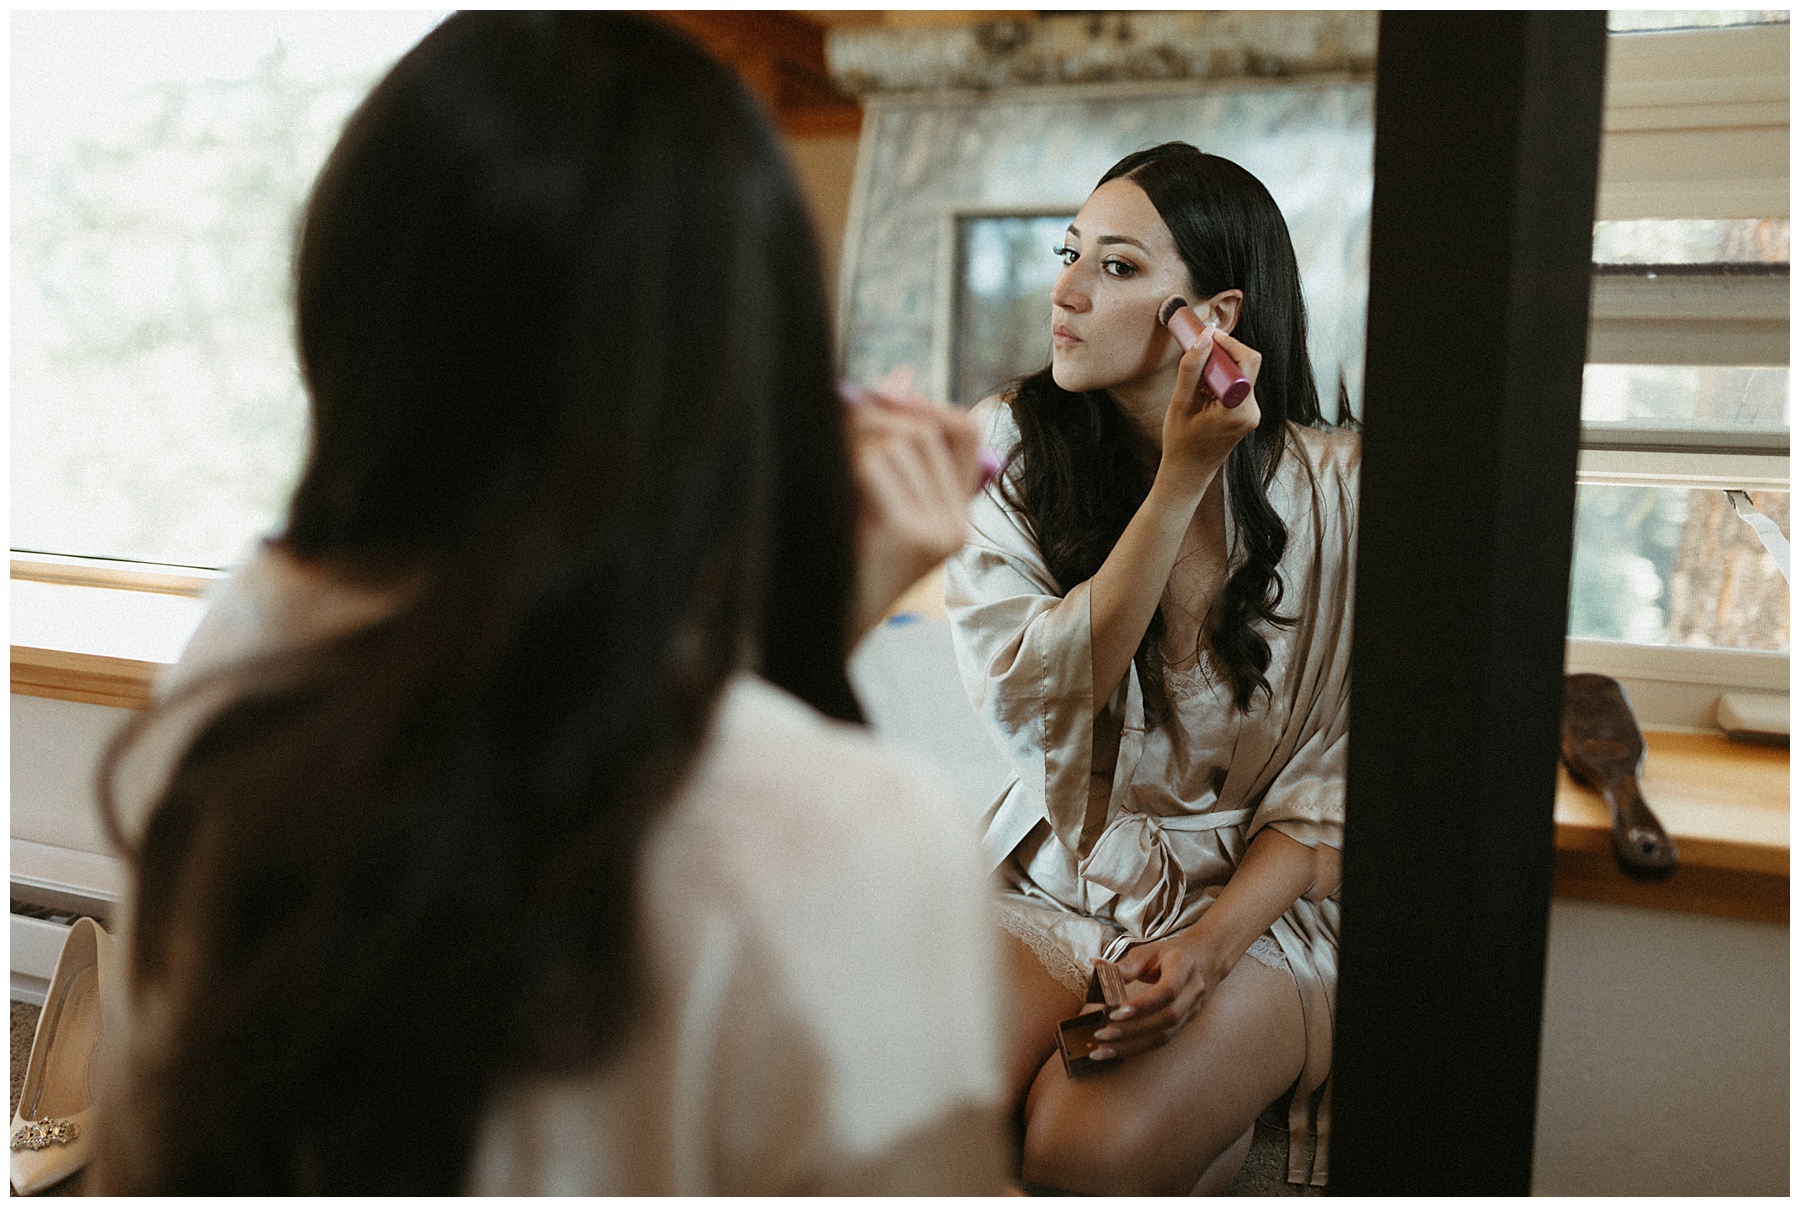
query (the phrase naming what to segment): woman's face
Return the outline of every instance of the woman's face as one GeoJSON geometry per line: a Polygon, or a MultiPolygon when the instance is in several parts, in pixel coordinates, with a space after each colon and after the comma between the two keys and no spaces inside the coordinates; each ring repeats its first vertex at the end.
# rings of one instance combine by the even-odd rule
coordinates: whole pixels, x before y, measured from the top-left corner
{"type": "Polygon", "coordinates": [[[1065,264],[1052,290],[1053,379],[1063,389],[1077,392],[1130,386],[1166,376],[1172,381],[1183,349],[1157,320],[1159,309],[1171,294],[1180,294],[1198,305],[1194,284],[1167,227],[1141,187],[1121,177],[1102,184],[1090,196],[1065,234],[1062,253],[1065,264]]]}

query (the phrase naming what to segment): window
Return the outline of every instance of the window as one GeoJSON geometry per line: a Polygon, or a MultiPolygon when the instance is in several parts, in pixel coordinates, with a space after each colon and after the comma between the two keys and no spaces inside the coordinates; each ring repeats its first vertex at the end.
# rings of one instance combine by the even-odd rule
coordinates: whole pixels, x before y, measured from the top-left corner
{"type": "Polygon", "coordinates": [[[293,226],[308,188],[348,113],[383,71],[442,16],[423,12],[114,12],[18,12],[13,15],[12,545],[17,549],[207,567],[227,565],[273,523],[298,468],[306,414],[292,349],[289,262],[293,226]]]}
{"type": "Polygon", "coordinates": [[[1787,207],[1788,73],[1786,13],[1613,13],[1588,365],[1584,377],[1582,443],[1570,604],[1570,668],[1611,673],[1626,681],[1635,701],[1650,698],[1653,723],[1706,726],[1720,689],[1786,690],[1791,598],[1785,577],[1745,516],[1750,506],[1789,532],[1789,224],[1787,207]]]}
{"type": "Polygon", "coordinates": [[[954,345],[952,351],[953,397],[970,403],[986,397],[1011,378],[1042,368],[1049,361],[1048,298],[1063,264],[1051,251],[1062,244],[1075,214],[1066,211],[1054,214],[958,215],[956,234],[957,255],[954,345]]]}
{"type": "Polygon", "coordinates": [[[1787,219],[1600,221],[1595,233],[1595,318],[1583,402],[1584,459],[1571,604],[1571,637],[1720,648],[1786,650],[1790,639],[1786,582],[1753,530],[1726,501],[1725,489],[1745,489],[1762,512],[1786,530],[1789,415],[1786,300],[1791,226],[1787,219]]]}

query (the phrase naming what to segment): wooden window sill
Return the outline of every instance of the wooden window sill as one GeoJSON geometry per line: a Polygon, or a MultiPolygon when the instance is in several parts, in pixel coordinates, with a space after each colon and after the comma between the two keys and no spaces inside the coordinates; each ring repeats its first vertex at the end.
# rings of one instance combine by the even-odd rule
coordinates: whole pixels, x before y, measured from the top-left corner
{"type": "Polygon", "coordinates": [[[124,708],[145,709],[150,705],[154,678],[166,665],[159,662],[14,644],[11,648],[12,693],[124,708]]]}
{"type": "Polygon", "coordinates": [[[1740,743],[1719,735],[1647,730],[1648,755],[1640,784],[1645,798],[1678,846],[1678,869],[1668,881],[1652,884],[1633,880],[1618,869],[1611,853],[1609,812],[1599,794],[1575,784],[1563,767],[1557,772],[1555,893],[1561,896],[1783,923],[1788,921],[1789,845],[1789,749],[1740,743]]]}
{"type": "Polygon", "coordinates": [[[147,708],[156,674],[175,661],[206,610],[205,590],[224,576],[212,571],[151,571],[82,559],[14,556],[11,575],[12,689],[14,693],[126,708],[147,708]]]}

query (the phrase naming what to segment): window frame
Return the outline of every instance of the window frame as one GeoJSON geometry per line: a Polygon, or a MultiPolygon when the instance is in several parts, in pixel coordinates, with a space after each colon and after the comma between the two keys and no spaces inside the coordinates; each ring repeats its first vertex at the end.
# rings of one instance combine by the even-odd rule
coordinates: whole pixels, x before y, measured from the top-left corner
{"type": "Polygon", "coordinates": [[[201,598],[229,574],[225,569],[175,565],[27,551],[11,550],[10,578],[14,580],[201,598]]]}
{"type": "MultiPolygon", "coordinates": [[[[1597,220],[1774,218],[1788,216],[1789,25],[1610,32],[1597,220]]],[[[1590,310],[1588,363],[1624,364],[1789,366],[1789,266],[1760,264],[1596,264],[1590,310]]],[[[1582,424],[1577,484],[1789,491],[1791,487],[1789,432],[1738,432],[1717,428],[1678,432],[1645,426],[1582,424]]],[[[1712,728],[1716,697],[1732,690],[1788,694],[1789,653],[1623,643],[1571,637],[1566,642],[1568,670],[1611,674],[1626,684],[1645,722],[1675,728],[1712,728]]]]}

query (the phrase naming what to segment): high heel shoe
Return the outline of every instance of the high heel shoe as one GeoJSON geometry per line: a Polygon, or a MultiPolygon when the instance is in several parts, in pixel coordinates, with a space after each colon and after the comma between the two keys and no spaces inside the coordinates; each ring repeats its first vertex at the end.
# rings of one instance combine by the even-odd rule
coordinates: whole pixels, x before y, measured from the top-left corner
{"type": "Polygon", "coordinates": [[[110,936],[88,917],[75,921],[59,955],[35,1032],[19,1103],[12,1120],[10,1181],[16,1194],[33,1195],[74,1174],[86,1164],[93,1148],[88,1126],[94,1094],[94,1057],[101,1030],[102,971],[109,959],[110,936]]]}

